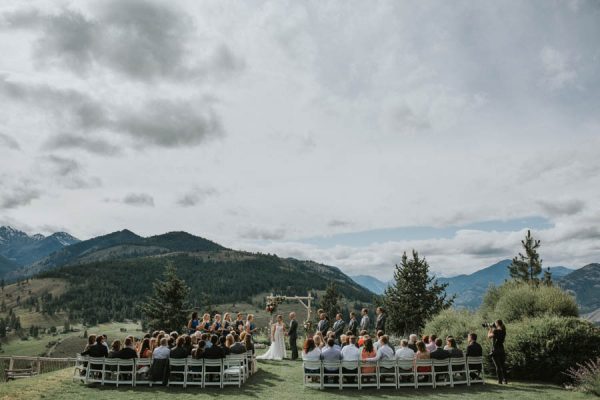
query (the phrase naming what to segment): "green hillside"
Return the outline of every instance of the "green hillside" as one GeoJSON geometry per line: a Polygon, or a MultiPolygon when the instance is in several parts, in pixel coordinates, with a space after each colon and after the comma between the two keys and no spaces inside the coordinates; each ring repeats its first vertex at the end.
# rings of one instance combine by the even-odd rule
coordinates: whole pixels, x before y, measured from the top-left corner
{"type": "Polygon", "coordinates": [[[141,317],[137,307],[152,291],[154,279],[161,278],[166,263],[170,261],[176,265],[179,276],[184,279],[191,288],[190,303],[197,307],[223,303],[246,302],[251,303],[254,296],[271,292],[286,295],[305,294],[308,290],[323,291],[330,281],[335,281],[341,294],[348,299],[370,303],[373,294],[354,282],[337,268],[308,261],[280,258],[274,255],[255,254],[228,250],[211,252],[193,253],[188,252],[126,260],[115,260],[63,267],[40,274],[37,278],[55,278],[67,281],[67,288],[63,294],[52,298],[48,305],[50,309],[67,310],[72,321],[81,321],[92,324],[112,320],[135,319],[141,317]]]}
{"type": "Polygon", "coordinates": [[[575,297],[582,313],[588,313],[600,309],[600,264],[594,263],[585,266],[573,272],[559,280],[559,285],[563,288],[572,293],[575,297]]]}

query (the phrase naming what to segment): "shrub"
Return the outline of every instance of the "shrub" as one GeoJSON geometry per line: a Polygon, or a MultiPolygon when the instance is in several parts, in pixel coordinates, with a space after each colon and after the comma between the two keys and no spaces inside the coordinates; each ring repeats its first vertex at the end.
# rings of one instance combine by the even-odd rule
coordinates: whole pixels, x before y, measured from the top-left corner
{"type": "Polygon", "coordinates": [[[518,321],[527,318],[531,318],[543,316],[567,316],[578,317],[578,311],[577,303],[573,297],[558,287],[551,287],[545,286],[533,287],[529,285],[512,281],[505,284],[499,287],[491,287],[485,297],[481,312],[486,319],[501,319],[506,322],[518,321]]]}
{"type": "Polygon", "coordinates": [[[434,334],[442,338],[449,336],[453,336],[459,345],[466,340],[468,334],[472,332],[478,333],[481,337],[483,330],[481,326],[481,319],[476,313],[466,310],[447,309],[441,312],[428,322],[423,331],[424,334],[434,334]]]}
{"type": "Polygon", "coordinates": [[[595,360],[589,360],[583,363],[578,363],[576,367],[572,367],[564,374],[572,379],[576,390],[600,396],[600,357],[595,360]]]}
{"type": "Polygon", "coordinates": [[[512,378],[538,379],[558,382],[565,381],[567,377],[563,372],[575,364],[584,362],[590,358],[600,356],[600,330],[588,321],[572,317],[550,317],[546,316],[527,319],[507,325],[507,334],[505,344],[507,356],[507,366],[511,373],[512,378]]]}

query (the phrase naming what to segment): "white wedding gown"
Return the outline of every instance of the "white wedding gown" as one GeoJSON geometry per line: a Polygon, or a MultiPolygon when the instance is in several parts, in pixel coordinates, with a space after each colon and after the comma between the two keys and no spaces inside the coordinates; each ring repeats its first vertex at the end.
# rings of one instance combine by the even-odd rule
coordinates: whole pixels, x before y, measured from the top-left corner
{"type": "Polygon", "coordinates": [[[286,353],[285,341],[284,332],[284,324],[274,323],[274,339],[271,344],[271,345],[266,353],[256,358],[260,360],[281,360],[285,357],[286,353]]]}

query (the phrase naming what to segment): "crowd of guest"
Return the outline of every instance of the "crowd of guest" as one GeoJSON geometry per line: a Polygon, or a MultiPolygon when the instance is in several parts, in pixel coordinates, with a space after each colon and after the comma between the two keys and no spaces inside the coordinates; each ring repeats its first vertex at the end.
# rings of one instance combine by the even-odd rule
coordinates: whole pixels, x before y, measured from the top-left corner
{"type": "MultiPolygon", "coordinates": [[[[467,357],[482,357],[482,347],[477,341],[477,333],[470,333],[465,351],[459,349],[455,337],[448,336],[444,340],[433,335],[425,335],[419,339],[416,334],[410,335],[408,339],[400,339],[396,349],[388,337],[383,331],[378,331],[375,337],[371,337],[366,330],[362,330],[359,336],[355,336],[349,331],[341,335],[338,340],[334,331],[329,331],[324,335],[319,331],[313,336],[307,339],[304,344],[302,355],[304,361],[353,361],[374,362],[382,360],[408,360],[412,361],[433,359],[438,360],[467,357]]],[[[375,366],[361,366],[361,373],[368,374],[375,372],[375,366]]],[[[417,372],[431,372],[431,366],[417,366],[417,372]]],[[[352,373],[354,370],[344,368],[343,372],[352,373]]],[[[315,372],[309,369],[305,372],[315,372]]]]}
{"type": "Polygon", "coordinates": [[[208,313],[199,322],[197,313],[193,313],[188,324],[186,333],[156,331],[145,334],[140,340],[129,334],[123,341],[115,340],[109,342],[107,335],[89,335],[87,345],[81,354],[93,357],[101,357],[125,359],[141,358],[164,359],[172,358],[172,359],[192,357],[198,359],[202,358],[213,359],[223,358],[230,354],[243,354],[249,351],[254,352],[254,345],[252,335],[256,330],[251,313],[244,322],[241,314],[237,314],[237,319],[232,321],[229,313],[224,314],[223,318],[217,313],[212,321],[208,313]]]}

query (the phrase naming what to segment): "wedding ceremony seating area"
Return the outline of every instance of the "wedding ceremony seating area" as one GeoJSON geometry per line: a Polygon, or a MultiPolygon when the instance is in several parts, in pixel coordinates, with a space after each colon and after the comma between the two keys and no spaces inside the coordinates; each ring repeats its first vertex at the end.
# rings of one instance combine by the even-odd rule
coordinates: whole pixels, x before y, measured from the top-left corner
{"type": "Polygon", "coordinates": [[[355,361],[327,361],[319,360],[303,362],[304,378],[304,386],[321,389],[333,388],[338,389],[372,389],[391,388],[395,389],[424,387],[435,388],[445,386],[454,387],[458,385],[484,384],[483,357],[461,357],[442,360],[431,359],[415,360],[383,360],[372,362],[359,360],[355,361]]]}
{"type": "Polygon", "coordinates": [[[230,354],[221,359],[197,359],[192,357],[159,359],[145,358],[124,359],[101,357],[101,358],[78,355],[73,374],[73,380],[88,384],[112,385],[116,387],[123,386],[149,386],[158,385],[205,388],[209,387],[222,388],[228,386],[234,386],[241,387],[256,370],[256,363],[252,350],[242,354],[230,354]]]}

